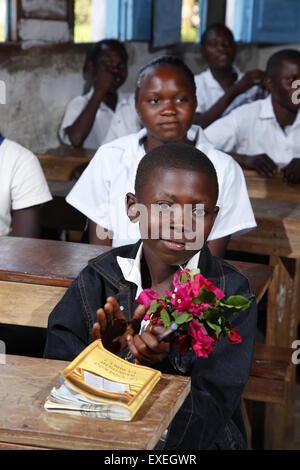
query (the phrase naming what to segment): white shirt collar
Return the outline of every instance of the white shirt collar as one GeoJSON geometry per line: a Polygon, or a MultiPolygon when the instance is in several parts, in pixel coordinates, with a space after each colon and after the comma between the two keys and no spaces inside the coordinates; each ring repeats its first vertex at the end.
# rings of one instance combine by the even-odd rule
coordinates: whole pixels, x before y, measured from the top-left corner
{"type": "MultiPolygon", "coordinates": [[[[218,90],[221,86],[219,82],[215,79],[209,67],[205,72],[206,76],[206,82],[208,87],[211,88],[218,88],[218,90]]],[[[243,75],[239,69],[234,64],[233,67],[234,70],[237,74],[237,80],[235,81],[239,81],[242,77],[243,75]]]]}
{"type": "Polygon", "coordinates": [[[271,97],[271,95],[268,96],[268,97],[263,100],[262,101],[261,110],[259,116],[260,119],[275,119],[276,121],[276,118],[273,107],[271,97]]]}
{"type": "MultiPolygon", "coordinates": [[[[137,253],[135,259],[129,258],[124,258],[117,255],[117,261],[120,268],[126,281],[134,283],[137,287],[136,298],[139,296],[143,289],[142,285],[141,270],[141,262],[143,251],[143,243],[141,243],[137,253]]],[[[198,267],[199,260],[201,251],[198,251],[188,262],[185,268],[193,269],[198,267]]]]}

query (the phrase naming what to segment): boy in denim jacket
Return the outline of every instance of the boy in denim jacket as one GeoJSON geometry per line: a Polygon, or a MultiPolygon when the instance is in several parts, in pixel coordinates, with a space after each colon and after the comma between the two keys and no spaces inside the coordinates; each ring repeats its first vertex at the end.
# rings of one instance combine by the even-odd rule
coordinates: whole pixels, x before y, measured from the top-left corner
{"type": "Polygon", "coordinates": [[[246,277],[222,260],[211,255],[205,243],[217,214],[218,183],[215,170],[209,159],[201,152],[192,146],[181,144],[166,144],[150,151],[140,162],[136,177],[135,194],[127,193],[127,212],[132,222],[140,224],[141,240],[136,244],[114,249],[92,260],[73,283],[49,317],[45,357],[72,361],[91,341],[101,337],[106,348],[122,356],[130,352],[139,363],[149,365],[169,373],[183,373],[191,376],[191,392],[172,422],[165,444],[165,449],[229,449],[246,447],[245,432],[241,412],[241,396],[248,379],[253,356],[257,317],[255,300],[246,277]],[[230,319],[232,326],[238,329],[242,337],[242,343],[234,346],[224,337],[220,337],[213,352],[205,359],[189,355],[180,357],[174,342],[169,340],[159,342],[157,336],[163,332],[161,327],[140,328],[146,307],[136,304],[136,299],[143,289],[151,288],[161,295],[168,289],[172,288],[172,279],[179,266],[185,266],[191,269],[198,267],[203,275],[208,278],[228,296],[239,294],[251,298],[251,305],[249,309],[230,319]],[[188,223],[185,215],[178,219],[172,210],[188,206],[193,211],[188,223]],[[168,236],[163,227],[164,213],[170,216],[168,236]],[[200,237],[197,224],[201,216],[203,221],[200,237]],[[147,209],[143,218],[141,207],[147,209]],[[156,230],[157,238],[152,236],[156,230]]]}

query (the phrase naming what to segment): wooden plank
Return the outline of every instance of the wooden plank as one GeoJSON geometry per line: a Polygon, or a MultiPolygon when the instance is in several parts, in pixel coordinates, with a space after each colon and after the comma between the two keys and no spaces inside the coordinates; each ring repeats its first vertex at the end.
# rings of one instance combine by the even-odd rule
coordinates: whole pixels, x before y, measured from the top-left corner
{"type": "Polygon", "coordinates": [[[52,180],[59,180],[68,181],[72,179],[75,171],[80,167],[87,165],[96,152],[96,149],[86,149],[67,147],[61,147],[54,149],[50,149],[42,153],[36,153],[47,179],[52,180]]]}
{"type": "Polygon", "coordinates": [[[48,319],[49,315],[66,291],[66,288],[43,285],[28,284],[13,282],[0,281],[0,323],[7,324],[47,328],[48,319]]]}
{"type": "Polygon", "coordinates": [[[243,170],[246,181],[248,191],[250,198],[260,198],[291,201],[300,202],[300,184],[294,185],[289,185],[283,178],[283,171],[277,174],[271,178],[266,178],[259,175],[256,171],[252,170],[243,170]]]}
{"type": "Polygon", "coordinates": [[[46,412],[43,407],[44,402],[52,387],[59,385],[58,374],[68,364],[60,361],[14,356],[7,356],[7,364],[0,367],[0,401],[6,405],[0,408],[0,442],[21,445],[59,449],[113,449],[153,449],[163,433],[183,403],[190,390],[190,379],[186,377],[163,374],[162,378],[135,417],[132,422],[125,422],[74,416],[46,412]]]}
{"type": "Polygon", "coordinates": [[[0,262],[0,280],[5,281],[11,281],[52,286],[68,287],[74,279],[87,264],[89,260],[96,257],[110,249],[109,247],[68,242],[14,237],[0,237],[0,249],[1,253],[0,262]]]}

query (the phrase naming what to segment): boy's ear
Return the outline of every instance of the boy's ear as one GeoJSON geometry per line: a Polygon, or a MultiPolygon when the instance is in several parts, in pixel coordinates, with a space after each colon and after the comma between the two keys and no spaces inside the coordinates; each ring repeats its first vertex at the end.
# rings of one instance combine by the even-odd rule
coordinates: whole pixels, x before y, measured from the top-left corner
{"type": "Polygon", "coordinates": [[[127,193],[126,196],[126,201],[127,215],[132,223],[137,223],[139,220],[139,212],[137,212],[136,207],[137,200],[135,195],[131,193],[127,193]]]}
{"type": "Polygon", "coordinates": [[[214,208],[214,218],[216,218],[219,212],[219,208],[220,207],[216,206],[214,208]]]}
{"type": "Polygon", "coordinates": [[[273,86],[272,79],[270,77],[266,76],[264,79],[263,83],[265,87],[270,94],[272,93],[273,86]]]}

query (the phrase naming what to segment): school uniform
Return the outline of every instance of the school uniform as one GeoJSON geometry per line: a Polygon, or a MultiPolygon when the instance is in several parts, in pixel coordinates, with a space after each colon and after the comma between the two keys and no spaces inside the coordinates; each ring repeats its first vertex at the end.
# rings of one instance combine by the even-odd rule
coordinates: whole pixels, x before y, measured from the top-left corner
{"type": "Polygon", "coordinates": [[[23,209],[44,203],[52,199],[46,180],[39,162],[36,156],[31,152],[20,145],[0,135],[0,236],[8,235],[11,230],[11,221],[12,223],[11,211],[23,209]]]}
{"type": "Polygon", "coordinates": [[[297,116],[293,124],[287,127],[283,130],[280,126],[275,115],[272,103],[271,96],[265,99],[243,106],[235,110],[227,116],[216,121],[206,128],[205,134],[215,147],[226,152],[233,152],[248,155],[266,154],[281,168],[289,164],[293,158],[300,158],[300,112],[298,111],[297,116]]]}
{"type": "MultiPolygon", "coordinates": [[[[103,102],[101,102],[96,114],[94,122],[90,132],[83,143],[83,148],[98,148],[103,144],[114,140],[120,137],[137,131],[142,127],[135,109],[134,95],[127,93],[118,93],[118,98],[115,112],[103,102]]],[[[82,96],[78,96],[71,100],[67,107],[59,132],[60,140],[67,145],[72,145],[68,135],[66,129],[73,124],[86,107],[92,96],[94,89],[91,89],[90,92],[82,96]]]]}
{"type": "MultiPolygon", "coordinates": [[[[242,392],[248,380],[253,357],[257,319],[256,304],[247,279],[241,273],[221,259],[213,257],[205,244],[199,253],[191,259],[189,267],[198,267],[203,275],[208,278],[228,296],[237,294],[244,295],[251,299],[251,309],[229,319],[233,327],[237,328],[242,337],[242,343],[234,346],[224,337],[220,337],[212,354],[207,359],[197,358],[192,352],[180,357],[176,344],[172,343],[171,351],[167,359],[154,367],[164,372],[181,373],[191,376],[191,392],[173,420],[167,437],[165,449],[237,449],[246,448],[246,439],[240,406],[242,392]]],[[[122,308],[125,317],[129,322],[137,305],[136,299],[141,285],[140,263],[142,255],[142,248],[140,240],[136,245],[125,246],[109,251],[90,261],[88,265],[74,281],[49,317],[44,357],[72,361],[92,340],[91,333],[93,324],[96,320],[96,312],[99,307],[103,306],[108,296],[114,296],[122,308]]],[[[128,352],[127,348],[120,354],[123,358],[128,352]]]]}
{"type": "MultiPolygon", "coordinates": [[[[224,95],[225,91],[219,83],[214,77],[210,69],[209,69],[195,76],[196,94],[198,103],[196,112],[203,113],[207,111],[224,95]]],[[[253,86],[248,90],[235,97],[223,114],[224,117],[234,109],[242,105],[264,97],[264,92],[260,86],[253,86]]],[[[236,82],[240,81],[244,74],[236,67],[233,68],[237,74],[237,78],[236,82]]]]}
{"type": "MultiPolygon", "coordinates": [[[[125,199],[127,192],[134,192],[135,175],[140,161],[146,153],[143,142],[148,132],[144,128],[139,132],[119,139],[100,147],[86,169],[68,195],[66,201],[97,224],[113,232],[113,247],[120,246],[136,242],[139,238],[139,224],[130,222],[126,214],[125,199]]],[[[214,149],[205,136],[203,130],[197,126],[193,126],[188,135],[195,141],[195,146],[209,157],[214,165],[217,173],[219,185],[219,197],[217,203],[220,209],[208,240],[221,238],[231,234],[239,234],[256,226],[255,220],[249,199],[243,174],[241,168],[231,157],[214,149]]]]}

